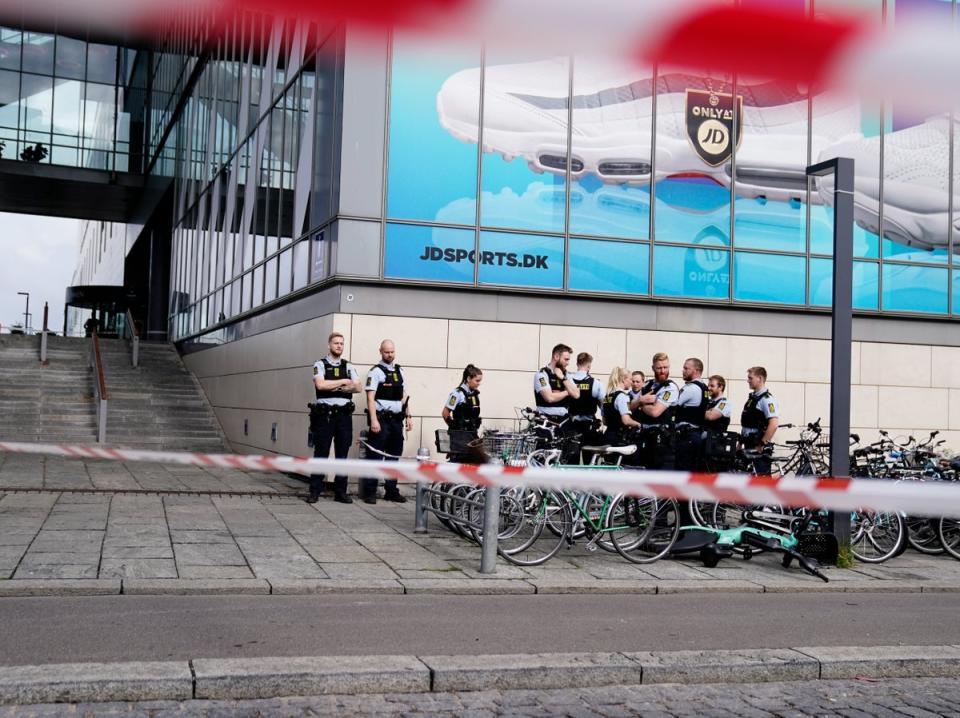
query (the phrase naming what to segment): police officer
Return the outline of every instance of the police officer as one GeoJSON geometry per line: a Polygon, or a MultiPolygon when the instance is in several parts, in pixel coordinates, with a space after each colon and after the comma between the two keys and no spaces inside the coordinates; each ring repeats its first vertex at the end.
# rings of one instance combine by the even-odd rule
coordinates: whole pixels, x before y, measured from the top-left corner
{"type": "Polygon", "coordinates": [[[596,414],[605,396],[603,385],[590,374],[593,358],[588,352],[580,352],[577,357],[577,371],[572,375],[572,379],[577,387],[579,394],[577,398],[569,400],[569,412],[574,430],[579,438],[581,446],[594,444],[600,440],[599,425],[596,414]]]}
{"type": "MultiPolygon", "coordinates": [[[[621,446],[633,443],[632,439],[641,425],[632,417],[629,405],[629,390],[631,386],[631,376],[626,369],[615,367],[611,372],[607,385],[607,392],[601,407],[601,412],[605,429],[603,436],[603,442],[610,445],[621,446]]],[[[631,463],[628,459],[634,458],[628,456],[623,463],[631,463]]]]}
{"type": "MultiPolygon", "coordinates": [[[[412,420],[409,413],[408,396],[404,387],[404,376],[400,366],[395,363],[395,344],[386,338],[380,345],[381,361],[368,372],[365,386],[369,427],[368,442],[371,447],[391,456],[387,457],[374,451],[368,458],[375,460],[396,460],[403,452],[403,431],[405,422],[407,431],[412,431],[412,420]]],[[[376,504],[377,479],[361,479],[360,492],[362,500],[369,504],[376,504]]],[[[396,479],[384,479],[384,500],[400,503],[408,501],[399,493],[396,479]]]]}
{"type": "Polygon", "coordinates": [[[534,393],[537,412],[558,422],[568,417],[570,400],[579,398],[580,392],[572,378],[566,371],[571,356],[572,350],[569,346],[559,343],[552,349],[550,362],[536,373],[534,379],[534,393]]]}
{"type": "Polygon", "coordinates": [[[755,472],[762,474],[769,474],[771,469],[770,451],[772,450],[772,441],[779,424],[777,404],[766,385],[767,372],[763,366],[750,367],[747,373],[747,382],[751,392],[745,404],[741,417],[741,442],[745,448],[762,454],[754,463],[755,472]]]}
{"type": "Polygon", "coordinates": [[[699,358],[687,358],[683,365],[682,376],[685,383],[680,390],[677,403],[676,468],[680,469],[693,470],[697,468],[702,447],[702,431],[709,399],[708,386],[702,381],[703,363],[699,358]]]}
{"type": "Polygon", "coordinates": [[[640,420],[642,424],[642,449],[644,465],[648,468],[657,469],[674,469],[674,452],[673,433],[676,408],[680,388],[670,377],[670,360],[666,353],[659,352],[653,355],[652,364],[653,377],[645,383],[640,395],[630,403],[631,410],[640,409],[640,420]]]}
{"type": "MultiPolygon", "coordinates": [[[[644,372],[640,370],[634,370],[631,374],[631,378],[630,387],[628,391],[628,398],[632,405],[636,398],[642,394],[643,389],[646,379],[644,372]]],[[[632,418],[638,423],[640,423],[642,411],[637,403],[631,413],[632,418]]]]}
{"type": "MultiPolygon", "coordinates": [[[[352,414],[355,408],[351,395],[361,390],[359,375],[353,365],[343,358],[344,338],[342,334],[333,331],[328,338],[328,355],[313,365],[313,381],[317,400],[311,406],[311,430],[314,447],[314,457],[328,458],[332,442],[336,459],[346,458],[352,441],[352,414]]],[[[337,475],[334,482],[334,498],[337,502],[349,504],[353,502],[347,492],[347,476],[337,475]]],[[[316,503],[323,488],[325,474],[311,475],[308,503],[316,503]]]]}
{"type": "Polygon", "coordinates": [[[704,427],[707,431],[724,432],[728,430],[732,414],[732,405],[725,395],[726,383],[724,377],[720,375],[711,375],[708,380],[708,390],[710,398],[704,416],[704,427]]]}
{"type": "Polygon", "coordinates": [[[481,414],[478,388],[483,378],[482,370],[469,363],[463,372],[461,384],[450,393],[442,411],[442,417],[451,433],[451,451],[448,457],[451,462],[463,462],[467,459],[469,442],[478,438],[478,431],[481,425],[481,414]]]}

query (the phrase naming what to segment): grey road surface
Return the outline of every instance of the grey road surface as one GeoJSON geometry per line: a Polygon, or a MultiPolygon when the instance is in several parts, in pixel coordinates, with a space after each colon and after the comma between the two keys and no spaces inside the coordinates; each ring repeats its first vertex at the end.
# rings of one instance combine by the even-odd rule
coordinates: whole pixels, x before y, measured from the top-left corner
{"type": "Polygon", "coordinates": [[[127,596],[0,599],[0,665],[90,661],[96,662],[230,657],[386,654],[455,654],[786,647],[802,645],[927,645],[960,644],[960,594],[715,594],[675,595],[594,595],[468,596],[442,595],[215,596],[127,596]]]}
{"type": "Polygon", "coordinates": [[[709,716],[728,718],[756,718],[820,716],[841,716],[845,718],[919,718],[960,715],[960,679],[891,679],[876,681],[822,681],[758,684],[615,686],[602,688],[349,696],[294,697],[263,700],[158,702],[0,707],[0,718],[59,718],[64,715],[85,716],[158,716],[183,718],[261,716],[448,716],[480,718],[503,715],[516,716],[638,716],[662,718],[709,716]]]}

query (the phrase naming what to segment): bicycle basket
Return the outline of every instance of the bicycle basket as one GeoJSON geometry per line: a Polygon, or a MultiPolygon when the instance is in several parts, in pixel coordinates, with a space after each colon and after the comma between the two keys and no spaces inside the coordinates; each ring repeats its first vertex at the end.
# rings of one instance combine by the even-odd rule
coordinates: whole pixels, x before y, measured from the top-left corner
{"type": "Polygon", "coordinates": [[[509,465],[518,465],[525,460],[527,455],[536,448],[536,437],[529,434],[514,432],[487,432],[480,440],[483,450],[493,463],[499,463],[509,465]]]}
{"type": "Polygon", "coordinates": [[[451,440],[448,430],[442,429],[437,429],[435,432],[435,445],[436,449],[439,454],[446,454],[451,452],[450,446],[451,440]]]}

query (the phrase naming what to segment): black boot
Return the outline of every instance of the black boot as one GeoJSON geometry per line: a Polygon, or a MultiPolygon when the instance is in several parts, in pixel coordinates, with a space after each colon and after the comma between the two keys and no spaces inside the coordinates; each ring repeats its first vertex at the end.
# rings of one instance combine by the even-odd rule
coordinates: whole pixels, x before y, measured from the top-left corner
{"type": "Polygon", "coordinates": [[[334,499],[335,502],[346,504],[352,504],[353,500],[346,492],[335,492],[334,499]]]}

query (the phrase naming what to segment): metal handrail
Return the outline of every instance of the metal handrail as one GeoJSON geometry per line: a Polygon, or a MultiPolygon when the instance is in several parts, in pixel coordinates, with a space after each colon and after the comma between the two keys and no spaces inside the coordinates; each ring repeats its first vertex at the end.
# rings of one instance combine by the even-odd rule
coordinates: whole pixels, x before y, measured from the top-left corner
{"type": "Polygon", "coordinates": [[[134,368],[138,368],[139,358],[139,346],[140,336],[134,318],[129,307],[126,312],[126,318],[124,330],[124,339],[129,338],[131,343],[131,363],[134,368]]]}
{"type": "Polygon", "coordinates": [[[91,334],[91,340],[89,358],[89,366],[94,369],[94,390],[97,403],[96,409],[97,421],[97,443],[104,443],[106,439],[106,432],[108,401],[108,394],[98,336],[95,330],[91,334]]]}

